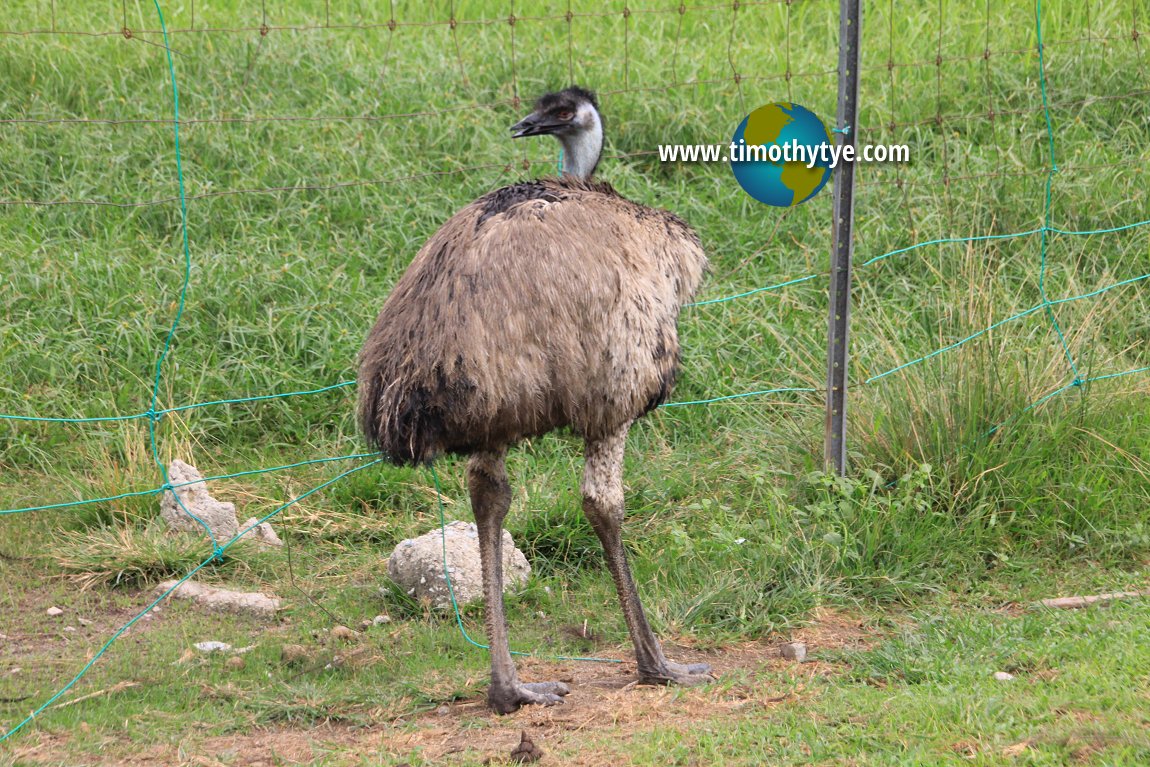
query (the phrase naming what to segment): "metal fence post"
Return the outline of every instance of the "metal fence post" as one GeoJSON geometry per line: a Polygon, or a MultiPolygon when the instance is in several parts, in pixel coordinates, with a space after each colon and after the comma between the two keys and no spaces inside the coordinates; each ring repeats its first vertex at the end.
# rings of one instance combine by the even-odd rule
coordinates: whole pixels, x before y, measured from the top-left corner
{"type": "MultiPolygon", "coordinates": [[[[849,361],[850,298],[853,246],[852,236],[854,179],[854,163],[841,162],[837,167],[833,193],[833,226],[831,279],[829,293],[828,351],[825,436],[825,461],[827,469],[844,476],[847,466],[846,453],[847,397],[849,361]]],[[[837,120],[843,146],[855,146],[857,134],[857,106],[859,85],[861,0],[840,0],[839,78],[837,120]]]]}

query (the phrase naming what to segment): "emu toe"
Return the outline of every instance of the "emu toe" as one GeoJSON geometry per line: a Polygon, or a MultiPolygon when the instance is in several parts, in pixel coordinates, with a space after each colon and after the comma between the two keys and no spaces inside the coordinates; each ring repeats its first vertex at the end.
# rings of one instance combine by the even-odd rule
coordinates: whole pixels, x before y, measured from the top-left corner
{"type": "Polygon", "coordinates": [[[643,684],[694,686],[709,683],[717,678],[712,674],[710,665],[705,663],[683,664],[667,661],[661,668],[651,671],[640,670],[639,682],[643,684]]]}
{"type": "Polygon", "coordinates": [[[493,711],[500,714],[514,713],[524,705],[535,704],[550,706],[564,703],[563,699],[570,691],[569,687],[562,682],[550,681],[549,682],[519,683],[507,688],[490,688],[488,695],[488,704],[493,711]]]}

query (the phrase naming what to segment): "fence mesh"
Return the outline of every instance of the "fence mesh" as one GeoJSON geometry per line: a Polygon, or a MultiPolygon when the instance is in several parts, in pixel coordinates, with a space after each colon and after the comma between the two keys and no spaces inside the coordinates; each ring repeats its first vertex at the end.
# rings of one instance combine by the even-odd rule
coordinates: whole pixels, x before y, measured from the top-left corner
{"type": "MultiPolygon", "coordinates": [[[[554,170],[550,146],[507,142],[504,131],[545,88],[577,81],[598,89],[608,121],[607,175],[631,196],[678,211],[705,232],[716,276],[683,317],[687,369],[673,408],[729,401],[816,412],[821,401],[823,306],[830,227],[830,196],[770,214],[741,198],[725,169],[659,164],[657,144],[724,142],[743,114],[768,101],[798,101],[821,115],[834,115],[837,5],[823,0],[722,3],[470,3],[246,2],[167,8],[167,30],[150,2],[109,3],[106,13],[53,0],[18,0],[2,13],[0,128],[0,226],[11,247],[4,260],[2,353],[16,378],[0,385],[4,464],[57,477],[78,499],[35,497],[0,515],[104,504],[170,492],[165,460],[190,445],[228,445],[280,432],[285,443],[343,445],[346,453],[214,475],[219,481],[348,461],[354,464],[264,514],[261,521],[378,459],[356,448],[350,421],[350,372],[361,329],[414,250],[453,208],[497,184],[554,170]],[[137,466],[141,440],[160,482],[94,495],[85,483],[53,475],[50,467],[70,448],[112,439],[112,463],[137,466]]],[[[860,166],[856,206],[855,381],[864,400],[852,410],[868,440],[897,443],[888,414],[902,407],[947,426],[954,441],[984,438],[1065,393],[1103,383],[1138,380],[1126,390],[1146,392],[1148,308],[1142,285],[1150,276],[1145,126],[1150,116],[1141,3],[1021,5],[890,1],[865,8],[859,140],[911,145],[912,164],[860,166]],[[998,386],[966,414],[970,390],[1013,371],[1021,384],[998,386]]],[[[62,696],[160,596],[113,635],[74,679],[3,737],[13,733],[62,696]]],[[[232,545],[221,540],[193,574],[232,545]]]]}

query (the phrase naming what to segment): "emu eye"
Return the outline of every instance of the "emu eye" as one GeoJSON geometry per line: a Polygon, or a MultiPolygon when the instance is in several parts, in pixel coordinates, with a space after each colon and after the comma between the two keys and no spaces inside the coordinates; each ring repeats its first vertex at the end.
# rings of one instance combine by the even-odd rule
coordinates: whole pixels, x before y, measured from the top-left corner
{"type": "Polygon", "coordinates": [[[565,110],[558,113],[558,118],[565,121],[572,119],[575,113],[569,110],[565,110]]]}

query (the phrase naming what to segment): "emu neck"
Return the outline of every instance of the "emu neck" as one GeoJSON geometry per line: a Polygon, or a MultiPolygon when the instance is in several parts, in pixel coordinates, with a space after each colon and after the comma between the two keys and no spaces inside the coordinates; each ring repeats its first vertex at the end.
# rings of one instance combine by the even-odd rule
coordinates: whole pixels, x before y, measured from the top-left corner
{"type": "Polygon", "coordinates": [[[559,138],[563,148],[562,168],[564,175],[572,176],[581,180],[588,180],[598,165],[602,151],[604,139],[602,123],[597,112],[588,106],[591,126],[572,135],[566,135],[559,138]]]}

